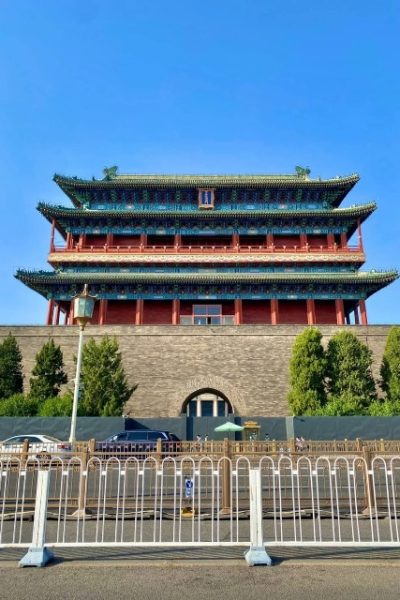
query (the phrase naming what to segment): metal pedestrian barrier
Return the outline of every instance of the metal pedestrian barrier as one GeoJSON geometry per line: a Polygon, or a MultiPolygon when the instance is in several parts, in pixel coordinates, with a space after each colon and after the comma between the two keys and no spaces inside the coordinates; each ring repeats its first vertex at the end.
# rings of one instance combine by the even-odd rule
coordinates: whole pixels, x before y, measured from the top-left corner
{"type": "Polygon", "coordinates": [[[0,548],[13,547],[27,548],[27,553],[20,562],[21,566],[44,566],[61,547],[159,547],[242,546],[248,550],[245,555],[248,564],[272,564],[266,550],[274,546],[381,546],[400,546],[399,526],[400,456],[370,456],[366,452],[364,456],[264,456],[256,459],[243,456],[235,458],[186,457],[107,459],[96,457],[85,460],[77,457],[42,460],[28,457],[0,459],[0,548]]]}

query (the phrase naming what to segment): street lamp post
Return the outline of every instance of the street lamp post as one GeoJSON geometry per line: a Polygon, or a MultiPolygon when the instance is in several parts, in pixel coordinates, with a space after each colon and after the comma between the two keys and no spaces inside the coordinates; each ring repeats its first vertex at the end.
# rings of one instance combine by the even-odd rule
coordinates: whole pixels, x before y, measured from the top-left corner
{"type": "Polygon", "coordinates": [[[73,298],[73,312],[74,320],[79,324],[79,338],[76,371],[74,392],[70,434],[69,441],[72,445],[76,440],[76,431],[77,413],[79,397],[81,364],[82,362],[83,338],[83,334],[85,326],[92,319],[96,298],[88,293],[88,286],[86,283],[82,293],[73,298]]]}

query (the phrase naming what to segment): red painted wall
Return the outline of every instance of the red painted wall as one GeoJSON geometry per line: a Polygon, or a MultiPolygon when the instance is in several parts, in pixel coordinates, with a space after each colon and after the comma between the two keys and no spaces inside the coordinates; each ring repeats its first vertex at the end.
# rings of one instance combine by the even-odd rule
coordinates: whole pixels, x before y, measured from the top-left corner
{"type": "Polygon", "coordinates": [[[86,235],[86,242],[85,246],[102,247],[106,244],[106,235],[86,235]]]}
{"type": "Polygon", "coordinates": [[[95,304],[93,316],[91,320],[91,323],[94,324],[99,324],[99,318],[100,306],[100,302],[97,301],[95,304]]]}
{"type": "Polygon", "coordinates": [[[315,300],[316,324],[337,324],[335,301],[333,300],[315,300]]]}
{"type": "Polygon", "coordinates": [[[140,236],[128,235],[122,235],[117,234],[113,235],[113,246],[139,246],[140,242],[140,236]]]}
{"type": "Polygon", "coordinates": [[[240,245],[243,246],[265,246],[266,244],[266,236],[262,235],[240,235],[240,245]]]}
{"type": "Polygon", "coordinates": [[[175,239],[173,235],[148,235],[147,238],[147,245],[150,246],[167,246],[172,247],[174,244],[175,239]]]}
{"type": "Polygon", "coordinates": [[[307,324],[308,320],[307,317],[306,304],[306,300],[279,300],[279,311],[278,324],[307,324]]]}
{"type": "Polygon", "coordinates": [[[172,324],[172,300],[145,300],[144,303],[143,320],[143,324],[172,324]]]}
{"type": "Polygon", "coordinates": [[[285,246],[288,248],[294,248],[295,246],[300,247],[300,236],[298,235],[274,235],[274,244],[276,248],[282,248],[285,246]]]}
{"type": "Polygon", "coordinates": [[[135,322],[136,301],[132,300],[109,300],[107,304],[106,320],[105,321],[106,324],[134,324],[135,322]]]}
{"type": "Polygon", "coordinates": [[[218,246],[230,246],[232,243],[232,236],[192,236],[182,235],[182,239],[181,244],[184,246],[203,246],[207,247],[218,246]]]}
{"type": "Polygon", "coordinates": [[[271,324],[271,319],[270,300],[242,300],[242,320],[243,324],[271,324]]]}
{"type": "Polygon", "coordinates": [[[313,235],[309,234],[308,236],[307,234],[307,241],[309,246],[315,248],[319,248],[321,245],[324,249],[328,247],[327,239],[327,235],[313,235]]]}

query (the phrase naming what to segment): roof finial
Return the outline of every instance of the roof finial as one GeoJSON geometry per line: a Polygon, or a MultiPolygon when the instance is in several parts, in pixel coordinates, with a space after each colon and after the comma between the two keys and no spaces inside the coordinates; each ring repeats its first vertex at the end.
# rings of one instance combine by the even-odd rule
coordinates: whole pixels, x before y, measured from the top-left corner
{"type": "Polygon", "coordinates": [[[308,177],[311,172],[311,170],[309,167],[305,167],[297,166],[295,168],[296,175],[303,178],[307,179],[310,177],[308,177]]]}
{"type": "Polygon", "coordinates": [[[103,172],[105,176],[104,180],[110,180],[116,177],[117,176],[118,166],[114,166],[116,165],[109,167],[105,167],[103,170],[103,172]]]}

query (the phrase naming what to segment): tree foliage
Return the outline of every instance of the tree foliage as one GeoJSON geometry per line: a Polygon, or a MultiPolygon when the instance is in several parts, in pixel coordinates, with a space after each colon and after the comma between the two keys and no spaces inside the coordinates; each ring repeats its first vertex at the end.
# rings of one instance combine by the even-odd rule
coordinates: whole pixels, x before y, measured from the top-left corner
{"type": "Polygon", "coordinates": [[[347,331],[341,331],[331,338],[328,344],[327,353],[327,380],[328,402],[324,410],[324,414],[348,415],[367,414],[371,403],[376,400],[376,391],[375,384],[372,374],[372,351],[351,332],[347,331]]]}
{"type": "Polygon", "coordinates": [[[4,398],[8,398],[13,395],[22,393],[23,389],[22,358],[21,352],[15,338],[10,334],[0,345],[0,399],[4,398]]]}
{"type": "Polygon", "coordinates": [[[326,359],[324,350],[321,342],[322,336],[319,330],[315,328],[307,328],[296,338],[292,352],[292,357],[290,363],[290,381],[291,387],[288,398],[289,404],[294,415],[309,415],[316,414],[326,401],[326,396],[324,386],[324,381],[326,366],[326,359]]]}
{"type": "Polygon", "coordinates": [[[38,414],[42,417],[70,417],[72,413],[72,408],[73,398],[71,393],[67,393],[67,394],[53,398],[49,398],[44,402],[40,405],[38,414]]]}
{"type": "Polygon", "coordinates": [[[386,395],[386,398],[389,402],[400,405],[400,326],[395,326],[391,328],[387,339],[380,371],[381,376],[381,380],[380,384],[381,388],[386,395]]]}
{"type": "Polygon", "coordinates": [[[123,406],[130,397],[134,389],[128,386],[117,341],[106,336],[97,344],[94,339],[90,339],[84,346],[82,358],[81,381],[80,408],[83,415],[90,416],[118,416],[122,414],[123,406]]]}
{"type": "Polygon", "coordinates": [[[10,397],[0,402],[0,417],[25,417],[36,416],[38,408],[38,403],[36,399],[28,397],[21,393],[10,396],[10,397]]]}
{"type": "Polygon", "coordinates": [[[43,402],[49,398],[53,398],[58,396],[62,384],[67,383],[67,376],[64,370],[63,355],[60,347],[55,345],[54,341],[52,340],[44,344],[36,356],[36,363],[32,371],[33,376],[30,380],[30,397],[35,398],[39,401],[43,402]]]}

